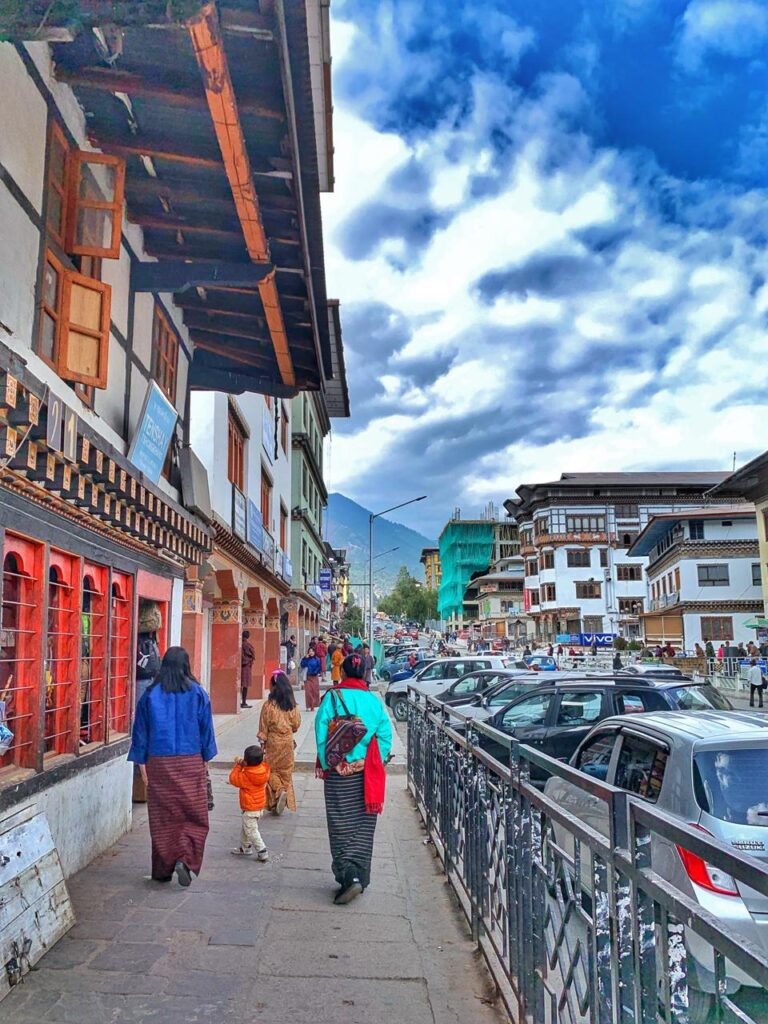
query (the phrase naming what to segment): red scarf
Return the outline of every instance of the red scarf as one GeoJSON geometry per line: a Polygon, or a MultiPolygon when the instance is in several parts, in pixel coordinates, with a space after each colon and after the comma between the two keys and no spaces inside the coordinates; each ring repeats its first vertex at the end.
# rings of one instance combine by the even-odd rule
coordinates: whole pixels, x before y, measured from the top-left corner
{"type": "MultiPolygon", "coordinates": [[[[366,753],[364,765],[364,796],[366,807],[366,812],[370,814],[382,814],[384,805],[386,777],[377,739],[375,735],[370,740],[366,753]]],[[[337,690],[345,688],[369,692],[369,687],[365,681],[348,677],[340,682],[334,683],[332,689],[337,690]]],[[[325,778],[326,772],[322,767],[318,758],[316,762],[316,777],[325,778]]]]}

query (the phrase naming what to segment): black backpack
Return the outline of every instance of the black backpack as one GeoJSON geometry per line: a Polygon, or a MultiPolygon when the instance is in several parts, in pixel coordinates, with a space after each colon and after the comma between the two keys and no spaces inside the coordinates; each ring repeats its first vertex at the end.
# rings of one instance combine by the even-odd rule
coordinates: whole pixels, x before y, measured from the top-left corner
{"type": "Polygon", "coordinates": [[[137,679],[155,679],[161,667],[161,661],[158,644],[152,635],[144,635],[139,638],[137,657],[137,679]]]}

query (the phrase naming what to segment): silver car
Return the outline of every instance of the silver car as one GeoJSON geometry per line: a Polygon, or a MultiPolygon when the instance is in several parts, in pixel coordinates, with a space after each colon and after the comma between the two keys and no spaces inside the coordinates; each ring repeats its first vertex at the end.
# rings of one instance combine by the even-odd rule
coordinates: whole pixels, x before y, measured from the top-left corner
{"type": "MultiPolygon", "coordinates": [[[[743,852],[768,861],[768,716],[750,712],[718,711],[671,711],[605,719],[590,732],[571,759],[571,765],[588,775],[639,796],[743,852]]],[[[756,945],[768,952],[768,898],[654,833],[650,844],[653,869],[756,945]]],[[[716,989],[713,952],[704,941],[688,930],[690,1024],[704,1024],[709,1018],[716,989]]],[[[573,784],[554,777],[546,782],[545,795],[604,835],[609,836],[607,804],[573,784]]],[[[729,995],[756,983],[729,962],[726,982],[729,995]]],[[[556,825],[556,839],[573,855],[573,839],[556,825]]],[[[581,880],[586,891],[592,890],[588,873],[581,880]]]]}

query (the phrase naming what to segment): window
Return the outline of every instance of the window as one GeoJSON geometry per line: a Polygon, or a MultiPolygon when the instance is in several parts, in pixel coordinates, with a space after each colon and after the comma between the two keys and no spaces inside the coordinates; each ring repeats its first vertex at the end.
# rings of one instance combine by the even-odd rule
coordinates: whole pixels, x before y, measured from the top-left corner
{"type": "Polygon", "coordinates": [[[43,747],[44,754],[76,753],[77,748],[79,696],[77,686],[79,665],[77,646],[79,635],[79,561],[72,556],[51,550],[48,580],[48,611],[44,671],[45,701],[43,747]]]}
{"type": "Polygon", "coordinates": [[[451,691],[453,695],[470,694],[477,692],[482,686],[483,677],[479,675],[469,675],[453,686],[451,691]]]}
{"type": "Polygon", "coordinates": [[[532,559],[526,561],[525,566],[525,576],[534,576],[538,574],[539,570],[538,560],[532,559]]]}
{"type": "Polygon", "coordinates": [[[548,584],[543,585],[541,589],[543,602],[556,602],[556,588],[555,584],[548,584]]]}
{"type": "Polygon", "coordinates": [[[681,575],[679,567],[674,570],[675,591],[679,593],[681,588],[681,575]]]}
{"type": "Polygon", "coordinates": [[[575,587],[577,599],[599,599],[601,596],[601,583],[593,581],[576,582],[575,587]]]}
{"type": "Polygon", "coordinates": [[[592,533],[605,531],[605,516],[600,516],[578,515],[578,516],[566,516],[566,531],[569,533],[582,533],[587,532],[592,533]]]}
{"type": "Polygon", "coordinates": [[[525,546],[530,547],[533,543],[533,537],[532,530],[528,529],[520,530],[520,540],[521,546],[525,546]]]}
{"type": "Polygon", "coordinates": [[[60,246],[64,245],[65,216],[67,203],[67,186],[66,175],[69,147],[62,131],[56,122],[52,120],[50,137],[47,182],[47,198],[46,227],[48,232],[60,246]]]}
{"type": "Polygon", "coordinates": [[[530,688],[530,684],[519,682],[511,683],[497,691],[493,695],[488,701],[488,706],[500,706],[505,705],[523,694],[526,690],[530,688]]]}
{"type": "Polygon", "coordinates": [[[601,568],[608,568],[608,549],[602,547],[599,551],[599,563],[601,568]]]}
{"type": "Polygon", "coordinates": [[[283,452],[287,454],[288,446],[288,416],[285,403],[281,402],[280,409],[280,441],[283,452]]]}
{"type": "Polygon", "coordinates": [[[600,633],[603,629],[603,616],[584,616],[584,631],[588,633],[600,633]]]}
{"type": "Polygon", "coordinates": [[[637,519],[639,515],[639,510],[637,505],[627,504],[620,504],[615,506],[615,515],[618,520],[637,519]]]}
{"type": "Polygon", "coordinates": [[[132,644],[131,611],[132,582],[130,577],[123,574],[113,573],[110,630],[110,640],[108,738],[113,740],[130,732],[130,692],[133,666],[131,655],[132,644]]]}
{"type": "Polygon", "coordinates": [[[656,801],[661,790],[668,756],[668,751],[650,740],[634,735],[624,735],[617,763],[615,782],[616,786],[654,802],[656,801]]]}
{"type": "Polygon", "coordinates": [[[179,345],[177,335],[162,310],[156,305],[154,310],[153,333],[153,378],[171,403],[175,403],[176,397],[178,354],[179,345]]]}
{"type": "Polygon", "coordinates": [[[125,166],[123,161],[108,155],[75,150],[70,153],[67,175],[68,190],[65,247],[69,253],[118,259],[120,252],[125,166]]]}
{"type": "Polygon", "coordinates": [[[690,539],[695,540],[704,540],[704,523],[700,520],[693,520],[689,522],[690,539]]]}
{"type": "Polygon", "coordinates": [[[643,609],[643,600],[634,598],[618,598],[618,605],[620,615],[636,616],[642,613],[643,609]]]}
{"type": "Polygon", "coordinates": [[[509,708],[502,715],[501,726],[507,728],[523,726],[545,725],[552,699],[552,693],[534,695],[521,701],[509,708]]]}
{"type": "Polygon", "coordinates": [[[540,556],[540,565],[541,569],[554,569],[555,565],[555,557],[553,551],[542,552],[540,556]]]}
{"type": "Polygon", "coordinates": [[[532,605],[540,605],[539,589],[532,589],[528,591],[530,603],[532,605]]]}
{"type": "Polygon", "coordinates": [[[616,738],[616,732],[601,733],[589,740],[581,749],[576,762],[576,767],[586,774],[601,781],[606,781],[616,738]]]}
{"type": "Polygon", "coordinates": [[[272,483],[262,466],[261,479],[260,506],[265,529],[272,534],[272,519],[271,515],[272,497],[272,483]]]}
{"type": "Polygon", "coordinates": [[[694,754],[694,787],[697,803],[706,813],[718,819],[738,825],[768,827],[768,816],[765,812],[765,780],[768,767],[768,750],[763,746],[751,746],[718,751],[708,750],[694,754]]]}
{"type": "Polygon", "coordinates": [[[589,567],[591,559],[591,551],[587,549],[585,550],[567,550],[567,563],[568,567],[572,568],[589,567]]]}
{"type": "Polygon", "coordinates": [[[80,691],[80,746],[101,742],[105,740],[105,713],[107,685],[107,614],[106,585],[107,569],[85,563],[82,587],[81,646],[79,679],[80,691]]]}
{"type": "Polygon", "coordinates": [[[544,516],[534,520],[534,533],[537,537],[550,532],[549,516],[544,516]]]}
{"type": "MultiPolygon", "coordinates": [[[[230,407],[228,422],[228,480],[237,487],[244,492],[245,446],[245,435],[231,408],[230,407]]],[[[268,524],[265,519],[264,525],[268,530],[268,524]]]]}
{"type": "Polygon", "coordinates": [[[759,563],[752,563],[752,585],[759,588],[762,587],[762,582],[761,567],[759,563]]]}
{"type": "Polygon", "coordinates": [[[619,541],[618,546],[625,549],[631,547],[639,535],[637,531],[632,532],[622,532],[619,536],[619,541]]]}
{"type": "Polygon", "coordinates": [[[729,584],[729,573],[727,564],[717,564],[715,565],[697,565],[698,579],[699,585],[703,587],[726,586],[729,584]]]}
{"type": "Polygon", "coordinates": [[[677,687],[668,691],[668,696],[672,701],[675,707],[681,710],[732,710],[730,703],[719,691],[709,684],[705,683],[691,686],[685,686],[677,687]]]}
{"type": "Polygon", "coordinates": [[[287,552],[288,548],[288,513],[281,501],[280,508],[279,544],[283,552],[287,552]]]}
{"type": "Polygon", "coordinates": [[[642,566],[638,565],[617,565],[617,580],[626,582],[631,581],[642,581],[642,566]]]}
{"type": "Polygon", "coordinates": [[[563,727],[582,726],[591,724],[600,718],[602,705],[602,691],[573,691],[561,693],[556,725],[563,727]]]}
{"type": "Polygon", "coordinates": [[[651,711],[669,710],[669,706],[661,695],[657,691],[650,690],[635,691],[623,690],[616,692],[613,696],[615,714],[626,714],[641,713],[651,711]]]}

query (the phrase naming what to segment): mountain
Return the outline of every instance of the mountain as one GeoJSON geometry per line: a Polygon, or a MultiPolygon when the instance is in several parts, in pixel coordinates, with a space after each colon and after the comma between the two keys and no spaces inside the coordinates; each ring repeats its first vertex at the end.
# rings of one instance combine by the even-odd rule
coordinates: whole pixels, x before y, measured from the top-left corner
{"type": "MultiPolygon", "coordinates": [[[[374,556],[395,547],[399,549],[374,560],[374,590],[380,597],[386,594],[393,588],[399,568],[404,564],[415,578],[424,580],[423,568],[420,564],[421,549],[438,546],[435,541],[403,525],[382,517],[376,519],[374,526],[374,556]]],[[[368,535],[370,511],[340,493],[330,493],[325,519],[325,533],[327,541],[335,548],[346,549],[348,559],[351,565],[350,578],[353,582],[368,583],[368,535]]],[[[354,587],[353,591],[358,604],[362,604],[365,593],[364,587],[354,587]]]]}

